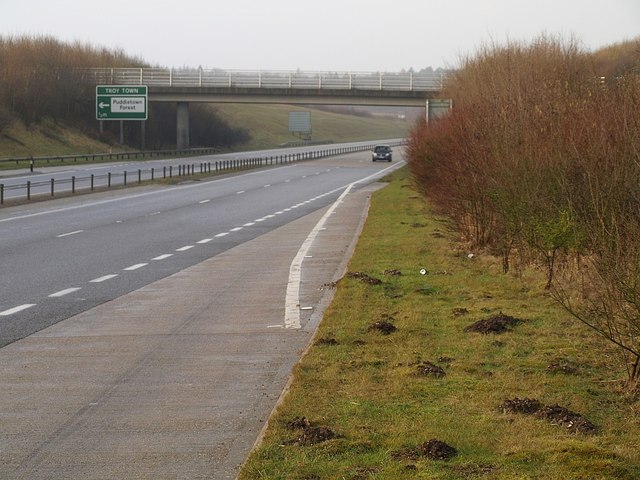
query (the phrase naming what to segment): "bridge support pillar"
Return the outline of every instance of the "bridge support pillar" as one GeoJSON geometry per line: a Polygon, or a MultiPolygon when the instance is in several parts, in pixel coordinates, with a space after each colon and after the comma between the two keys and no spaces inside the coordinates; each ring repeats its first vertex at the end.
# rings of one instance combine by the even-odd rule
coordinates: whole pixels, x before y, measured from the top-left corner
{"type": "Polygon", "coordinates": [[[189,102],[177,102],[177,111],[176,116],[177,133],[176,148],[179,150],[184,150],[189,149],[189,102]]]}

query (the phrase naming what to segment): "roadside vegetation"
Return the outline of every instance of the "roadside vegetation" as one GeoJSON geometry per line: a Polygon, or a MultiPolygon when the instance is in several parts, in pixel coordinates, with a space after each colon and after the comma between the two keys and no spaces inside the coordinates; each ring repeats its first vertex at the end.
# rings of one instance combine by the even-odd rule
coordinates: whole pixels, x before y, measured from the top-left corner
{"type": "Polygon", "coordinates": [[[393,175],[389,186],[374,194],[368,220],[346,275],[335,286],[335,296],[310,347],[295,370],[290,389],[271,418],[263,439],[240,471],[240,479],[473,479],[640,479],[640,455],[636,444],[640,431],[639,358],[640,330],[640,118],[639,43],[630,41],[595,53],[583,52],[575,41],[543,37],[532,43],[483,48],[476,56],[465,59],[443,94],[455,104],[451,115],[427,125],[420,122],[411,133],[405,153],[410,169],[393,175]]]}
{"type": "Polygon", "coordinates": [[[393,174],[390,185],[373,195],[369,217],[345,277],[338,281],[334,298],[309,349],[295,369],[291,387],[271,419],[264,438],[240,471],[240,479],[476,479],[640,479],[640,454],[636,446],[640,428],[640,402],[622,383],[609,380],[621,377],[612,350],[602,346],[584,325],[574,320],[545,290],[545,272],[529,267],[503,274],[501,258],[486,254],[471,255],[468,242],[461,240],[449,217],[441,216],[418,194],[407,170],[393,174]]]}
{"type": "MultiPolygon", "coordinates": [[[[82,76],[82,68],[95,67],[143,67],[150,66],[141,59],[128,56],[124,51],[114,51],[79,43],[67,44],[50,37],[10,37],[0,36],[0,133],[3,143],[14,143],[14,149],[21,151],[20,144],[28,146],[28,142],[16,137],[16,133],[25,130],[48,131],[47,122],[52,122],[64,130],[75,129],[81,135],[98,140],[103,144],[116,145],[119,138],[119,122],[104,122],[104,130],[100,135],[95,117],[95,86],[85,82],[82,76]]],[[[250,140],[249,132],[243,128],[231,127],[217,115],[213,109],[204,105],[192,105],[190,111],[192,120],[191,141],[193,146],[216,146],[227,147],[250,140]]],[[[149,119],[146,124],[146,147],[152,149],[175,148],[175,104],[150,104],[149,109],[149,119]]],[[[125,149],[139,148],[141,144],[139,122],[125,122],[125,149]]],[[[28,152],[35,155],[43,155],[48,152],[28,152]]],[[[90,153],[85,150],[77,153],[90,153]]]]}
{"type": "MultiPolygon", "coordinates": [[[[625,42],[591,54],[580,49],[576,41],[542,37],[529,45],[516,43],[482,50],[474,57],[467,58],[446,87],[445,97],[452,98],[455,107],[448,117],[430,125],[420,124],[410,135],[408,151],[416,187],[444,214],[453,220],[456,231],[473,251],[481,250],[502,258],[502,270],[520,272],[528,266],[539,266],[547,276],[544,288],[571,314],[615,347],[630,390],[637,389],[640,378],[640,103],[640,41],[625,42]]],[[[615,369],[608,378],[618,379],[615,369]]]]}

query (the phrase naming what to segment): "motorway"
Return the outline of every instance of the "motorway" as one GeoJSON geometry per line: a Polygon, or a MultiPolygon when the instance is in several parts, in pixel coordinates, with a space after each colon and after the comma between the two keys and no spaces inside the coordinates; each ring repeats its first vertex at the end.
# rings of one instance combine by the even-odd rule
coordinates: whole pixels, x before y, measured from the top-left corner
{"type": "MultiPolygon", "coordinates": [[[[53,182],[56,195],[76,189],[76,191],[112,186],[118,186],[124,183],[135,184],[139,179],[143,181],[170,175],[177,178],[180,169],[201,174],[201,168],[210,167],[212,171],[234,162],[238,163],[250,160],[262,159],[262,164],[289,163],[294,155],[324,152],[346,147],[366,149],[371,147],[372,142],[355,142],[350,144],[323,145],[265,150],[157,160],[110,163],[71,163],[65,167],[46,167],[40,162],[36,164],[33,174],[24,168],[19,170],[0,170],[0,183],[3,190],[2,195],[4,200],[23,199],[27,196],[27,182],[31,183],[30,194],[50,196],[53,182]]],[[[400,139],[381,140],[381,143],[394,144],[399,143],[400,139]]]]}
{"type": "Polygon", "coordinates": [[[0,347],[80,312],[173,273],[256,237],[333,202],[347,185],[382,169],[382,165],[370,162],[368,153],[354,155],[359,168],[352,168],[348,161],[323,160],[265,169],[204,182],[195,182],[173,187],[157,187],[141,191],[137,189],[105,195],[84,197],[55,204],[37,204],[0,210],[0,347]]]}
{"type": "Polygon", "coordinates": [[[0,364],[0,419],[0,477],[9,479],[92,478],[183,478],[232,479],[246,457],[287,382],[290,371],[312,336],[332,293],[319,287],[342,276],[367,210],[369,194],[377,187],[376,179],[403,164],[398,150],[393,164],[372,163],[369,152],[365,152],[258,170],[175,186],[151,186],[0,209],[0,364]],[[288,315],[293,308],[299,316],[293,322],[288,315]]]}

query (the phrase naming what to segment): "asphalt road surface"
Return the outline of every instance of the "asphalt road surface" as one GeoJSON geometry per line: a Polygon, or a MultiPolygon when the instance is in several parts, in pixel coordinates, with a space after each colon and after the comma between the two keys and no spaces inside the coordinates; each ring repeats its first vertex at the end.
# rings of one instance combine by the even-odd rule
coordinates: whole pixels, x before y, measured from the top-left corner
{"type": "MultiPolygon", "coordinates": [[[[0,210],[0,337],[1,388],[0,478],[233,478],[281,393],[293,364],[309,341],[328,297],[319,287],[335,278],[345,264],[367,207],[367,198],[377,177],[388,171],[389,164],[372,164],[369,153],[359,153],[170,187],[148,187],[0,210]],[[293,321],[288,315],[292,283],[297,285],[294,308],[300,316],[293,321]]],[[[398,148],[392,169],[401,164],[398,148]]]]}
{"type": "MultiPolygon", "coordinates": [[[[343,147],[351,147],[370,148],[373,142],[355,142],[346,144],[328,145],[319,145],[291,148],[286,148],[191,157],[141,161],[129,161],[114,163],[71,163],[67,166],[48,167],[41,163],[37,164],[32,173],[26,168],[15,170],[0,170],[0,184],[2,184],[4,201],[15,199],[23,199],[27,197],[27,181],[31,184],[29,191],[32,196],[50,196],[52,188],[50,181],[54,181],[53,191],[55,195],[71,191],[90,190],[92,183],[95,188],[135,184],[139,180],[150,180],[154,169],[153,177],[158,178],[179,175],[180,170],[199,173],[201,169],[209,167],[215,171],[217,163],[220,169],[232,162],[237,162],[249,159],[269,159],[269,163],[278,163],[297,154],[326,151],[343,147]]],[[[400,139],[381,140],[381,143],[397,143],[400,139]]]]}

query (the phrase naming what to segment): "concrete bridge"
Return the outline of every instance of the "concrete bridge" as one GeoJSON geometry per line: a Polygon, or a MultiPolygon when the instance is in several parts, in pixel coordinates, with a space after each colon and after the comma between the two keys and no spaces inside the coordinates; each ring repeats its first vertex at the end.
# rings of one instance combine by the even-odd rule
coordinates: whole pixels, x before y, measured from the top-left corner
{"type": "Polygon", "coordinates": [[[246,71],[211,69],[113,68],[96,68],[85,71],[86,79],[98,85],[147,85],[149,102],[175,102],[177,106],[177,149],[189,148],[189,102],[221,103],[240,103],[326,105],[409,106],[426,108],[427,119],[437,116],[442,110],[450,108],[450,102],[434,99],[442,90],[447,72],[418,73],[410,72],[397,73],[270,71],[246,71]]]}

